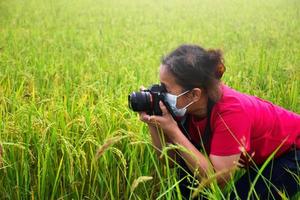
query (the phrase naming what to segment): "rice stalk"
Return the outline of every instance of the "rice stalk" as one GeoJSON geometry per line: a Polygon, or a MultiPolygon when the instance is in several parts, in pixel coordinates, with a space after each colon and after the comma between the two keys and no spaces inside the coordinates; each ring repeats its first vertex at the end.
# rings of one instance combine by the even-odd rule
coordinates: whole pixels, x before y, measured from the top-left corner
{"type": "Polygon", "coordinates": [[[3,165],[3,148],[1,142],[0,145],[0,169],[3,165]]]}

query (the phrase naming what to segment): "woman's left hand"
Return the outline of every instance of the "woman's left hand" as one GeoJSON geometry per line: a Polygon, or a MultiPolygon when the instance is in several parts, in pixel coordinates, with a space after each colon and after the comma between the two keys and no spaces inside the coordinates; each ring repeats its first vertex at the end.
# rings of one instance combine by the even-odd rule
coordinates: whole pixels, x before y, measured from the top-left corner
{"type": "Polygon", "coordinates": [[[174,137],[174,135],[172,134],[176,133],[179,128],[176,121],[174,120],[172,116],[169,112],[166,107],[161,100],[159,103],[160,108],[162,111],[162,116],[155,115],[149,116],[148,120],[149,122],[150,123],[158,125],[163,130],[164,134],[168,135],[170,139],[174,137]]]}

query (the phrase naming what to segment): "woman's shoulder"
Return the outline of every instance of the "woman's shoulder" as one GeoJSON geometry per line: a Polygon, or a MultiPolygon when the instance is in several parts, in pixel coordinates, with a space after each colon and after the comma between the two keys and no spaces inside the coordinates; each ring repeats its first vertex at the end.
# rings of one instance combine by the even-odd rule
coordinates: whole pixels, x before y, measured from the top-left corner
{"type": "Polygon", "coordinates": [[[248,121],[248,123],[252,123],[252,118],[254,117],[254,113],[256,113],[256,109],[253,106],[253,101],[251,96],[249,96],[229,87],[223,83],[222,88],[222,95],[220,99],[215,105],[212,110],[211,119],[216,122],[221,121],[221,122],[225,120],[225,121],[235,123],[238,121],[248,121]]]}
{"type": "Polygon", "coordinates": [[[219,100],[215,105],[215,109],[219,111],[219,112],[223,112],[230,111],[239,110],[243,109],[245,103],[248,103],[249,99],[249,96],[238,91],[224,84],[222,84],[221,87],[222,94],[220,99],[219,100]]]}

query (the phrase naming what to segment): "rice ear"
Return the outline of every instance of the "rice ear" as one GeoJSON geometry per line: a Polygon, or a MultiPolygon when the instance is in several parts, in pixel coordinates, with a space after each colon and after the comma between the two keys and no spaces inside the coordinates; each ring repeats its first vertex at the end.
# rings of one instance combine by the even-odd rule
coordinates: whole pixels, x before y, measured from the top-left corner
{"type": "Polygon", "coordinates": [[[131,186],[131,193],[135,190],[140,183],[148,181],[153,179],[153,177],[149,176],[141,176],[139,177],[133,181],[132,185],[131,186]]]}
{"type": "Polygon", "coordinates": [[[116,137],[112,137],[106,140],[106,142],[100,147],[98,149],[95,156],[96,161],[109,147],[123,139],[123,138],[127,136],[114,136],[116,137]]]}

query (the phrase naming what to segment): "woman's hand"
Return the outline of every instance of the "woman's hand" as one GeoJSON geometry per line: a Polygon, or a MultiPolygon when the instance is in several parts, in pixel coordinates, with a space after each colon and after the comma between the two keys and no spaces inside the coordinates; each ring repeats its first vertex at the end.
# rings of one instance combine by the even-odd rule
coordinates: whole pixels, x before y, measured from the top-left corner
{"type": "Polygon", "coordinates": [[[162,116],[152,115],[153,116],[145,115],[143,119],[148,120],[148,124],[149,123],[159,126],[163,131],[170,139],[173,138],[173,133],[178,132],[177,129],[179,129],[179,128],[176,121],[174,120],[172,116],[169,112],[166,107],[161,100],[159,103],[160,108],[162,111],[162,116]]]}
{"type": "MultiPolygon", "coordinates": [[[[162,116],[153,115],[149,115],[145,112],[139,112],[140,120],[145,123],[146,123],[151,127],[157,127],[157,126],[161,128],[166,136],[171,139],[172,138],[174,137],[173,133],[178,132],[177,129],[179,130],[179,128],[176,121],[173,118],[161,100],[159,103],[160,108],[162,111],[162,116]]],[[[145,88],[146,87],[142,86],[140,88],[141,92],[143,90],[145,90],[145,88]]]]}
{"type": "MultiPolygon", "coordinates": [[[[158,124],[162,122],[156,121],[159,120],[154,118],[158,117],[163,118],[159,116],[151,116],[149,115],[145,112],[139,112],[140,118],[141,121],[146,123],[147,124],[150,131],[150,133],[153,145],[155,148],[156,152],[163,163],[165,163],[165,158],[160,156],[162,156],[162,154],[161,153],[164,146],[165,146],[168,144],[172,143],[172,142],[169,137],[170,136],[165,135],[166,131],[160,131],[158,128],[162,127],[158,124]]],[[[175,166],[176,156],[177,152],[174,150],[172,149],[167,151],[167,157],[170,158],[169,166],[171,167],[175,166]]],[[[176,125],[178,124],[175,121],[176,125]]]]}
{"type": "Polygon", "coordinates": [[[148,124],[148,125],[152,125],[153,127],[154,123],[153,122],[152,124],[150,120],[149,120],[151,116],[149,115],[145,112],[139,112],[139,117],[141,121],[148,124]]]}

